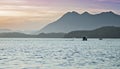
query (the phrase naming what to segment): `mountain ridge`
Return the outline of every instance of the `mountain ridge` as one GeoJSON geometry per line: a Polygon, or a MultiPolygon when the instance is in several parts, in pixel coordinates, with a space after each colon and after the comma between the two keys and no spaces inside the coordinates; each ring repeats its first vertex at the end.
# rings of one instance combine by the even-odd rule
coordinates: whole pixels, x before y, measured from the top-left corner
{"type": "Polygon", "coordinates": [[[46,33],[57,32],[55,33],[60,32],[64,32],[64,33],[76,30],[89,30],[104,26],[120,26],[120,15],[118,15],[111,11],[107,12],[102,12],[98,14],[90,14],[89,12],[85,12],[81,14],[77,13],[79,12],[71,11],[73,12],[68,12],[65,14],[59,19],[54,22],[49,24],[40,30],[39,32],[44,32],[46,33]]]}

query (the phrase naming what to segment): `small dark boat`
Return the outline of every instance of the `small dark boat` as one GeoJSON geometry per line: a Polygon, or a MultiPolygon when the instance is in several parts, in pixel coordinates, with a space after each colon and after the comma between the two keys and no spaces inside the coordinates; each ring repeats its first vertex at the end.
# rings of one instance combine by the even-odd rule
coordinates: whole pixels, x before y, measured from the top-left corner
{"type": "Polygon", "coordinates": [[[104,40],[101,38],[99,38],[99,40],[104,40]]]}
{"type": "Polygon", "coordinates": [[[83,41],[87,41],[87,37],[83,37],[83,41]]]}

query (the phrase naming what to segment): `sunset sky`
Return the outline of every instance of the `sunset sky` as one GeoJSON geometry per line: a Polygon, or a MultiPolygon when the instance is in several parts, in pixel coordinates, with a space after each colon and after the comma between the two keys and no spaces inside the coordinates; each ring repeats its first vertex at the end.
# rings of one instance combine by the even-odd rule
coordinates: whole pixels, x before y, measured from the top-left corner
{"type": "Polygon", "coordinates": [[[116,12],[114,13],[120,14],[120,0],[0,0],[0,29],[4,29],[19,30],[38,30],[45,26],[45,25],[54,21],[61,17],[61,16],[67,12],[72,11],[76,11],[80,13],[87,11],[94,14],[102,12],[111,11],[116,12]]]}

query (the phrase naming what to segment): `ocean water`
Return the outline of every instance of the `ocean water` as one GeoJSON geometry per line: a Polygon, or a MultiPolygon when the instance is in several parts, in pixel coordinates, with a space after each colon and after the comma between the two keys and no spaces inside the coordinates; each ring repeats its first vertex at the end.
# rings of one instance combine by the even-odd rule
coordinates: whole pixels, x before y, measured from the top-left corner
{"type": "Polygon", "coordinates": [[[101,40],[95,39],[88,39],[88,41],[82,41],[82,39],[70,39],[58,38],[54,39],[50,38],[49,39],[45,38],[8,38],[0,38],[0,69],[120,69],[120,39],[105,39],[101,40]]]}

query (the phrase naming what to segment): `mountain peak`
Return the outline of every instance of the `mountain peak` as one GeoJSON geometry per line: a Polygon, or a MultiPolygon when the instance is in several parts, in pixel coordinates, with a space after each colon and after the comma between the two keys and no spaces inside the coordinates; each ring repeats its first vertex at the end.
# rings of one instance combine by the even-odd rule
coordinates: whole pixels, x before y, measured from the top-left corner
{"type": "Polygon", "coordinates": [[[88,12],[84,12],[80,15],[92,15],[88,12]]]}
{"type": "Polygon", "coordinates": [[[70,12],[74,14],[80,14],[78,12],[74,11],[70,12]]]}
{"type": "Polygon", "coordinates": [[[64,15],[79,15],[79,13],[75,11],[71,11],[73,12],[68,12],[64,15]]]}
{"type": "Polygon", "coordinates": [[[115,12],[109,11],[107,12],[103,12],[99,14],[103,14],[104,16],[104,14],[113,15],[118,15],[114,13],[115,12]]]}
{"type": "Polygon", "coordinates": [[[70,12],[68,12],[61,17],[61,19],[63,19],[66,18],[64,19],[68,18],[72,18],[77,16],[81,16],[80,15],[78,12],[74,11],[70,12]]]}
{"type": "Polygon", "coordinates": [[[107,12],[110,13],[115,14],[115,13],[111,11],[107,12]]]}

